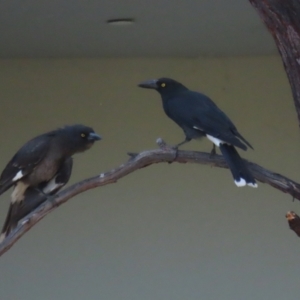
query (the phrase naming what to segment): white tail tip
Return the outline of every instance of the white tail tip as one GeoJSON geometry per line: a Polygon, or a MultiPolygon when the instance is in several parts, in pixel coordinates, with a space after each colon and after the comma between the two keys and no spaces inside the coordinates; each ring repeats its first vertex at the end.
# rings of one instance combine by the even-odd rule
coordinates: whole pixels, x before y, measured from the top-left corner
{"type": "Polygon", "coordinates": [[[239,181],[235,180],[234,181],[236,185],[236,186],[241,187],[245,186],[247,185],[251,187],[256,188],[258,187],[257,183],[248,183],[242,178],[241,177],[239,181]]]}
{"type": "Polygon", "coordinates": [[[258,187],[257,183],[247,183],[247,185],[254,188],[258,188],[258,187]]]}
{"type": "Polygon", "coordinates": [[[235,184],[239,187],[245,186],[246,185],[246,181],[242,178],[241,177],[239,181],[234,180],[235,184]]]}

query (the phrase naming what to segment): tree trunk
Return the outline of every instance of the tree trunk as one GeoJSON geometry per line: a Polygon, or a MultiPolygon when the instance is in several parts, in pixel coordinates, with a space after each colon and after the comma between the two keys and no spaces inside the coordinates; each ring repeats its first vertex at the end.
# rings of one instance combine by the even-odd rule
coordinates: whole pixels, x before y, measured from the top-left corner
{"type": "Polygon", "coordinates": [[[300,0],[249,0],[260,16],[272,35],[282,58],[283,62],[292,90],[294,102],[298,117],[298,122],[300,127],[300,0]]]}

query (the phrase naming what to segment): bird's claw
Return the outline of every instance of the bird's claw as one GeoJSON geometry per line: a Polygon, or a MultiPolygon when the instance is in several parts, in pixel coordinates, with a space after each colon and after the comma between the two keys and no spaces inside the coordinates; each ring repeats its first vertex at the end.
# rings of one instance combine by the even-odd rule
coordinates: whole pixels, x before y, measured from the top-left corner
{"type": "Polygon", "coordinates": [[[216,148],[214,144],[213,147],[210,153],[210,159],[212,159],[216,154],[216,148]]]}
{"type": "Polygon", "coordinates": [[[56,196],[54,195],[48,195],[47,197],[47,201],[52,205],[50,206],[57,207],[59,206],[55,199],[56,199],[56,196]]]}
{"type": "Polygon", "coordinates": [[[56,201],[55,200],[56,196],[55,198],[55,195],[52,195],[44,193],[43,190],[37,188],[35,189],[47,199],[44,200],[50,202],[52,206],[56,207],[58,206],[56,201]]]}

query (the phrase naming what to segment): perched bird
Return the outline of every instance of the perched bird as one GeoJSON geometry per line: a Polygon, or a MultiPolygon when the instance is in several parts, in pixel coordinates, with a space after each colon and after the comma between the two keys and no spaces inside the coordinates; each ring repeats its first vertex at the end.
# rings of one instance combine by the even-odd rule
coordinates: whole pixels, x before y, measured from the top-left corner
{"type": "Polygon", "coordinates": [[[70,178],[72,170],[73,161],[72,157],[68,157],[64,162],[53,178],[49,182],[45,182],[41,183],[36,187],[28,187],[24,194],[24,199],[19,202],[11,203],[2,230],[0,237],[0,242],[12,231],[17,227],[19,221],[22,219],[48,199],[48,197],[56,194],[62,187],[66,185],[70,178]]]}
{"type": "Polygon", "coordinates": [[[185,140],[175,146],[176,148],[194,139],[200,138],[206,136],[214,145],[219,147],[233,175],[234,181],[237,186],[243,186],[248,185],[252,187],[257,187],[256,181],[248,169],[246,164],[239,155],[235,147],[246,150],[248,146],[253,149],[249,142],[246,141],[226,114],[218,108],[214,102],[207,96],[201,93],[190,90],[179,82],[169,78],[160,78],[141,82],[138,86],[144,88],[155,89],[161,96],[164,110],[167,116],[170,118],[182,128],[185,134],[185,140]]]}
{"type": "Polygon", "coordinates": [[[0,177],[0,195],[14,185],[14,188],[11,197],[11,202],[9,210],[2,232],[0,239],[1,240],[17,225],[18,221],[35,208],[41,203],[46,200],[47,196],[55,194],[61,187],[67,183],[71,174],[72,166],[72,161],[71,156],[76,153],[85,151],[91,147],[95,141],[102,139],[92,128],[82,125],[72,125],[57,129],[38,136],[27,142],[13,157],[9,162],[3,171],[0,177]]]}

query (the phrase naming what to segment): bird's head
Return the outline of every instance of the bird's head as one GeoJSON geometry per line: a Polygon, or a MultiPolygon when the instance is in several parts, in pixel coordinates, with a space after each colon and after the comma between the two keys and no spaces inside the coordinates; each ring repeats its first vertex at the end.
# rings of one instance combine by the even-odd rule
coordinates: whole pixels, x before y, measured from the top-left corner
{"type": "Polygon", "coordinates": [[[172,94],[187,90],[185,86],[178,82],[172,79],[168,78],[158,78],[160,79],[155,79],[144,81],[138,84],[139,87],[143,88],[154,89],[159,92],[162,96],[172,95],[172,94]]]}
{"type": "Polygon", "coordinates": [[[68,148],[70,148],[72,153],[82,152],[88,149],[93,145],[95,141],[98,141],[102,139],[100,135],[96,134],[92,128],[84,125],[78,124],[74,125],[66,126],[61,129],[62,135],[63,137],[64,135],[64,139],[68,144],[68,148]]]}

